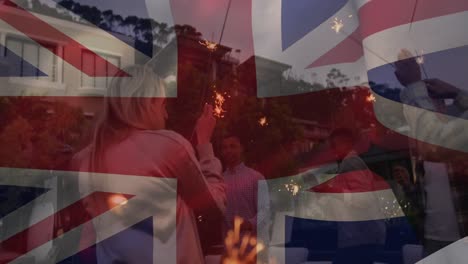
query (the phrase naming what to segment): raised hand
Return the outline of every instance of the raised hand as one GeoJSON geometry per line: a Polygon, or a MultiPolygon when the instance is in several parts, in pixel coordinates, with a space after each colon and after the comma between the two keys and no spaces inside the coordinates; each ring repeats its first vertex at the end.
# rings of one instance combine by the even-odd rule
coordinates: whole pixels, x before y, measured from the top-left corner
{"type": "Polygon", "coordinates": [[[200,145],[210,143],[213,132],[216,124],[216,120],[214,116],[213,115],[213,108],[210,104],[206,104],[204,107],[203,112],[197,121],[195,129],[195,131],[197,139],[197,144],[200,145]]]}
{"type": "Polygon", "coordinates": [[[412,53],[405,49],[402,49],[398,55],[398,61],[394,63],[396,69],[395,74],[398,80],[402,85],[407,86],[410,84],[421,81],[421,72],[419,64],[416,61],[412,53]]]}

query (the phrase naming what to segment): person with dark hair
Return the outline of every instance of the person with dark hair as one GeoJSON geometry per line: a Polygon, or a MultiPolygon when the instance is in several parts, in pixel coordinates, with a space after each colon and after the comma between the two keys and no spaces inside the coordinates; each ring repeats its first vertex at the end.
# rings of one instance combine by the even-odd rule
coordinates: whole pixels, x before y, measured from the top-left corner
{"type": "MultiPolygon", "coordinates": [[[[269,198],[264,176],[257,171],[245,165],[243,159],[244,148],[239,137],[233,134],[224,137],[221,148],[222,156],[224,162],[225,170],[223,174],[227,190],[226,221],[226,232],[235,228],[234,223],[236,217],[241,217],[243,221],[240,232],[244,234],[248,232],[254,236],[258,232],[262,232],[261,236],[265,239],[267,237],[268,227],[269,198]],[[256,228],[262,226],[262,231],[256,228]]],[[[265,243],[268,241],[262,241],[265,243]]]]}
{"type": "MultiPolygon", "coordinates": [[[[346,128],[339,128],[334,130],[330,135],[330,144],[335,153],[336,158],[339,160],[343,160],[349,155],[347,162],[345,165],[349,165],[350,161],[354,160],[353,157],[357,157],[357,155],[354,151],[355,136],[352,131],[346,128]]],[[[360,164],[359,168],[364,169],[368,167],[364,164],[360,164]]],[[[354,161],[363,161],[359,159],[354,161]]],[[[339,169],[343,171],[343,168],[339,169]]]]}
{"type": "Polygon", "coordinates": [[[466,134],[468,111],[468,93],[465,91],[438,79],[431,79],[423,80],[420,66],[410,51],[402,49],[398,55],[398,60],[395,64],[395,74],[398,80],[404,87],[401,91],[400,98],[403,103],[403,113],[409,128],[409,136],[415,140],[410,142],[415,180],[415,185],[420,191],[421,195],[420,199],[424,209],[423,222],[425,255],[429,255],[464,237],[468,234],[468,196],[466,176],[466,172],[458,169],[465,167],[466,155],[461,155],[462,152],[466,152],[468,144],[468,138],[466,134]],[[451,99],[453,103],[448,105],[445,99],[451,99]]]}
{"type": "MultiPolygon", "coordinates": [[[[340,184],[346,188],[345,192],[341,198],[344,205],[352,212],[354,207],[357,211],[365,208],[369,215],[381,215],[381,210],[379,200],[376,196],[372,199],[364,200],[346,193],[352,193],[356,190],[374,190],[375,179],[372,173],[364,162],[354,150],[357,139],[351,130],[347,128],[338,128],[332,132],[329,139],[331,147],[338,161],[337,175],[349,174],[353,176],[341,177],[341,182],[340,184]]],[[[386,228],[383,222],[365,221],[360,224],[354,225],[348,225],[346,222],[337,224],[338,234],[338,250],[334,263],[349,263],[353,260],[359,259],[361,263],[373,263],[376,259],[376,255],[379,249],[385,244],[386,234],[386,228]]],[[[346,212],[336,212],[339,214],[346,214],[346,212]]]]}
{"type": "Polygon", "coordinates": [[[400,161],[402,162],[397,162],[392,165],[392,175],[393,179],[390,184],[397,200],[416,233],[418,238],[423,237],[423,229],[420,224],[422,221],[423,212],[423,208],[421,199],[421,191],[416,184],[413,183],[411,177],[408,166],[406,162],[400,161]]]}

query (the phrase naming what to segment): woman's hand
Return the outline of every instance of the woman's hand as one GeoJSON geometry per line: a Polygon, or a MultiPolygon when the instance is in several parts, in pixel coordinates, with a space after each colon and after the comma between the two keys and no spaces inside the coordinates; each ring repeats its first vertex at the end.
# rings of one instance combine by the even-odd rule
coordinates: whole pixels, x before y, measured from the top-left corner
{"type": "Polygon", "coordinates": [[[195,131],[197,139],[197,144],[200,145],[210,143],[213,132],[216,124],[216,120],[214,116],[213,115],[213,108],[210,104],[206,104],[204,107],[203,112],[197,121],[195,129],[195,131]]]}

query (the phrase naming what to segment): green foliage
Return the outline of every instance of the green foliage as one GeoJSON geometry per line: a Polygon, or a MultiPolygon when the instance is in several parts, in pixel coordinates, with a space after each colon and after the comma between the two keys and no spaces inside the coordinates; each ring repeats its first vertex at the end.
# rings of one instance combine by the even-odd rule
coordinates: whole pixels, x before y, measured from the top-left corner
{"type": "Polygon", "coordinates": [[[230,97],[226,104],[226,108],[227,112],[225,117],[219,121],[217,133],[217,138],[218,144],[225,134],[235,134],[240,137],[245,149],[245,157],[246,161],[254,166],[268,177],[276,177],[294,174],[296,172],[297,166],[288,150],[293,142],[301,139],[303,135],[301,127],[294,122],[290,106],[285,98],[277,98],[261,99],[253,97],[242,96],[230,97]],[[260,119],[265,118],[266,123],[262,125],[260,119]]]}
{"type": "Polygon", "coordinates": [[[94,6],[85,5],[73,0],[60,0],[55,8],[43,3],[39,0],[20,0],[18,5],[23,6],[32,11],[41,14],[57,18],[85,24],[91,23],[107,30],[133,37],[145,43],[152,41],[155,46],[162,47],[168,43],[174,33],[174,28],[164,23],[160,23],[152,19],[133,16],[122,17],[121,15],[115,13],[111,10],[101,10],[94,6]],[[77,16],[69,15],[70,11],[77,16]]]}
{"type": "Polygon", "coordinates": [[[334,68],[327,74],[327,80],[326,80],[328,89],[329,88],[338,87],[345,87],[350,79],[338,69],[334,68]]]}
{"type": "Polygon", "coordinates": [[[82,147],[85,142],[83,139],[89,131],[89,125],[85,120],[81,110],[70,106],[63,102],[56,102],[46,101],[39,97],[11,97],[0,100],[0,116],[2,121],[0,124],[0,143],[2,147],[0,150],[0,165],[6,167],[30,167],[46,169],[52,169],[69,159],[72,154],[73,150],[77,150],[82,147]]]}
{"type": "Polygon", "coordinates": [[[203,89],[207,90],[210,83],[208,74],[199,70],[190,63],[183,64],[179,65],[178,64],[179,70],[177,89],[177,98],[168,99],[168,113],[169,117],[167,126],[168,128],[176,131],[188,138],[190,138],[196,121],[201,112],[202,107],[205,102],[208,102],[206,95],[203,97],[203,89]]]}

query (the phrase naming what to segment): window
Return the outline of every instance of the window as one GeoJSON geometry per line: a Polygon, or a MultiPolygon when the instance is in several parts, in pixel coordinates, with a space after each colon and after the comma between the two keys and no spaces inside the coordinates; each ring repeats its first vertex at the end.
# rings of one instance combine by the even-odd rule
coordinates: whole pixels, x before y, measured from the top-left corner
{"type": "Polygon", "coordinates": [[[12,52],[24,59],[17,66],[18,68],[19,76],[36,76],[36,78],[46,79],[50,81],[57,81],[56,72],[57,64],[57,60],[54,53],[57,48],[55,45],[46,44],[44,43],[38,44],[29,40],[11,37],[7,37],[6,42],[5,56],[10,56],[11,51],[12,52]],[[31,67],[29,67],[25,61],[36,68],[31,71],[31,67]],[[47,75],[46,77],[40,74],[41,71],[47,75]]]}
{"type": "MultiPolygon", "coordinates": [[[[107,68],[108,64],[105,65],[106,69],[105,70],[107,77],[91,77],[84,73],[89,71],[92,72],[96,72],[97,65],[96,64],[96,55],[88,51],[82,51],[82,67],[83,71],[81,74],[81,85],[84,87],[101,88],[105,88],[109,85],[112,78],[111,74],[109,69],[107,68]]],[[[101,57],[106,60],[110,63],[120,68],[120,57],[116,56],[109,55],[101,53],[96,53],[101,57]]]]}

